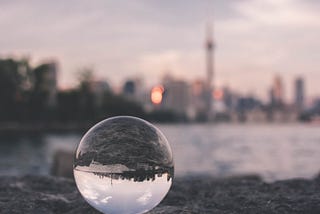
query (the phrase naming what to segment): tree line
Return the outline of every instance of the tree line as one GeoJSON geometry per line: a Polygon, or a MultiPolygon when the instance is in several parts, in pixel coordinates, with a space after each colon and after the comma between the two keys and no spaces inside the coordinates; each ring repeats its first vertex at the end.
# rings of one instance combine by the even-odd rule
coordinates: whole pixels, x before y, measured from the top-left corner
{"type": "Polygon", "coordinates": [[[172,122],[184,120],[185,118],[170,111],[159,110],[150,112],[146,112],[142,105],[121,95],[114,94],[111,90],[105,90],[100,93],[98,98],[96,93],[91,89],[92,73],[89,69],[83,69],[80,73],[79,82],[78,86],[67,90],[59,90],[56,86],[55,78],[49,76],[55,73],[52,63],[45,63],[35,67],[32,67],[27,59],[10,59],[0,59],[0,122],[19,122],[23,123],[38,122],[46,123],[55,122],[93,123],[111,116],[124,115],[136,116],[142,118],[153,121],[162,122],[172,122]]]}

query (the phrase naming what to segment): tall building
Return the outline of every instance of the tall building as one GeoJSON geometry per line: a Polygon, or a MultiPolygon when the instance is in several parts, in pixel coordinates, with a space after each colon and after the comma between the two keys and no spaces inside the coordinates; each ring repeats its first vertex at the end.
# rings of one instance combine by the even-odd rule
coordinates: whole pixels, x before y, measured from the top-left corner
{"type": "Polygon", "coordinates": [[[124,85],[123,88],[123,94],[126,96],[134,96],[136,92],[136,82],[133,80],[127,80],[124,85]]]}
{"type": "Polygon", "coordinates": [[[123,86],[122,90],[122,94],[129,100],[137,102],[141,104],[145,107],[148,108],[149,100],[149,94],[146,89],[144,84],[143,79],[136,77],[138,78],[131,78],[126,80],[123,86]]]}
{"type": "Polygon", "coordinates": [[[191,119],[195,119],[201,115],[206,116],[205,114],[207,110],[207,103],[204,96],[205,94],[206,86],[206,82],[205,82],[202,80],[196,80],[191,84],[190,99],[190,111],[187,113],[190,115],[188,115],[191,119]]]}
{"type": "Polygon", "coordinates": [[[40,93],[44,93],[46,95],[46,99],[45,104],[49,107],[53,107],[56,105],[57,85],[57,66],[56,62],[52,61],[44,64],[42,64],[34,69],[35,82],[34,86],[36,91],[40,93]]]}
{"type": "Polygon", "coordinates": [[[162,107],[165,109],[171,110],[177,113],[185,114],[187,115],[188,114],[190,99],[189,94],[190,88],[187,82],[180,80],[175,80],[171,79],[173,80],[168,80],[164,81],[164,92],[163,96],[162,107]]]}
{"type": "Polygon", "coordinates": [[[305,91],[304,80],[302,77],[298,77],[295,81],[295,106],[298,111],[302,111],[304,107],[304,95],[305,91]]]}
{"type": "Polygon", "coordinates": [[[212,29],[210,25],[208,25],[207,30],[206,47],[206,60],[207,72],[207,76],[206,81],[207,87],[212,89],[213,85],[212,86],[214,71],[214,44],[213,40],[212,29]]]}
{"type": "Polygon", "coordinates": [[[212,96],[212,92],[214,88],[213,82],[214,70],[214,47],[215,47],[213,39],[213,34],[211,25],[208,25],[207,29],[206,48],[206,67],[207,71],[206,84],[206,88],[204,98],[205,96],[206,110],[206,114],[208,118],[206,119],[210,120],[212,117],[212,111],[213,113],[212,104],[212,100],[213,102],[212,96]]]}
{"type": "Polygon", "coordinates": [[[282,78],[278,75],[276,76],[275,76],[272,88],[270,93],[271,105],[275,107],[282,107],[284,103],[284,92],[282,78]]]}

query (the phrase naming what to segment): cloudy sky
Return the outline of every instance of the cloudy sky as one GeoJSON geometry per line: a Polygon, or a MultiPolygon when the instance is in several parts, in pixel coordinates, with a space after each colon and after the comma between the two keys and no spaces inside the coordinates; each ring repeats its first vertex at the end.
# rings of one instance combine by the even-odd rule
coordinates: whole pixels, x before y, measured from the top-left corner
{"type": "Polygon", "coordinates": [[[287,100],[291,98],[294,78],[299,75],[305,76],[308,96],[320,95],[320,41],[320,0],[204,0],[200,1],[184,0],[157,1],[153,0],[130,1],[82,0],[55,1],[33,0],[28,1],[0,0],[0,57],[28,55],[34,64],[53,58],[59,62],[59,86],[64,88],[73,86],[76,82],[76,73],[80,68],[91,66],[95,69],[96,77],[107,80],[114,85],[119,85],[127,77],[143,76],[145,81],[150,84],[155,83],[166,73],[188,80],[205,77],[205,62],[204,43],[206,35],[206,23],[212,23],[214,27],[216,67],[215,82],[217,86],[226,85],[245,94],[252,93],[265,98],[275,74],[280,74],[283,78],[287,100]]]}

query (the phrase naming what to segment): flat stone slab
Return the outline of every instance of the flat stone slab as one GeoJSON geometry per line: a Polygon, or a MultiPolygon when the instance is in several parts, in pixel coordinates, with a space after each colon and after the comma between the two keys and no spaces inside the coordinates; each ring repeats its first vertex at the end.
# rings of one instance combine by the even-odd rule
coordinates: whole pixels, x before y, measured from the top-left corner
{"type": "MultiPolygon", "coordinates": [[[[180,178],[174,179],[174,183],[169,193],[159,206],[149,213],[155,214],[186,213],[220,213],[225,214],[248,213],[266,213],[270,214],[277,213],[282,214],[291,213],[297,213],[320,214],[320,176],[312,180],[296,179],[266,183],[256,176],[244,176],[240,177],[220,179],[209,177],[180,178]]],[[[0,177],[0,213],[25,213],[41,214],[60,213],[77,214],[82,213],[93,214],[99,212],[89,206],[80,195],[73,180],[64,178],[45,176],[25,176],[23,177],[0,177]]]]}

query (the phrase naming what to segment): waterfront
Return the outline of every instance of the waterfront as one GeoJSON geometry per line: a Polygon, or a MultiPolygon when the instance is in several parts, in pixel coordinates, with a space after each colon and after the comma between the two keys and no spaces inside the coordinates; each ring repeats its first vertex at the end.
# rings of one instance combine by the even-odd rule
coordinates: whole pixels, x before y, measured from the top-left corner
{"type": "MultiPolygon", "coordinates": [[[[198,124],[188,125],[183,124],[179,125],[157,125],[168,138],[173,150],[175,163],[175,174],[179,177],[186,175],[205,175],[207,174],[219,177],[234,175],[253,174],[258,174],[268,181],[283,179],[300,177],[309,178],[313,177],[320,172],[320,137],[319,126],[308,124],[219,124],[215,125],[209,124],[198,124]]],[[[53,133],[41,134],[43,135],[3,136],[0,137],[0,175],[49,174],[53,155],[58,149],[70,150],[74,150],[75,146],[79,141],[81,137],[81,133],[53,133]]]]}

